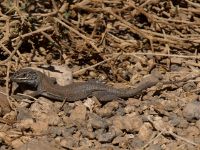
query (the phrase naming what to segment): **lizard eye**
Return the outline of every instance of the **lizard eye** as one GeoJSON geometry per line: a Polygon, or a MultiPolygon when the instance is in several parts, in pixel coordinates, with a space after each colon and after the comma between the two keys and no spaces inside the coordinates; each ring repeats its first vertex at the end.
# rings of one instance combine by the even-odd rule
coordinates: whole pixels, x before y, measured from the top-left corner
{"type": "Polygon", "coordinates": [[[27,78],[27,74],[25,73],[24,73],[20,76],[23,78],[27,78]]]}

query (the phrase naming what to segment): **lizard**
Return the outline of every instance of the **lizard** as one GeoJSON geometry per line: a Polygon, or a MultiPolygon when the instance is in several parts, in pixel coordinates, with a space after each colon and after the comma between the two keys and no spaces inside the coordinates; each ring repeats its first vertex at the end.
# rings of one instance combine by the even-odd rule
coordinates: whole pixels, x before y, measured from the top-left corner
{"type": "Polygon", "coordinates": [[[95,96],[100,102],[102,101],[106,102],[108,101],[112,101],[113,99],[122,98],[126,98],[133,97],[141,93],[148,88],[149,88],[155,85],[161,80],[161,76],[150,75],[148,79],[148,77],[143,79],[136,87],[137,88],[124,88],[118,89],[111,86],[106,85],[106,84],[94,81],[76,82],[70,84],[65,86],[60,86],[62,85],[57,84],[55,80],[41,72],[33,69],[27,68],[23,69],[21,69],[15,72],[10,78],[11,81],[16,83],[20,85],[25,85],[30,88],[35,90],[31,93],[31,96],[36,97],[41,96],[49,98],[55,100],[59,101],[63,101],[65,100],[69,102],[73,102],[75,101],[84,99],[88,97],[95,96]]]}

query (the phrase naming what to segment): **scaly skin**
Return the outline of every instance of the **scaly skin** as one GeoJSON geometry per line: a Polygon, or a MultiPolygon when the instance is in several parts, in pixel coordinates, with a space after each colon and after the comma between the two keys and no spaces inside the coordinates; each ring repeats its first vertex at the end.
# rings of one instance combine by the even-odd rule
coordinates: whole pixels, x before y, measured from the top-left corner
{"type": "Polygon", "coordinates": [[[13,74],[11,77],[11,81],[15,82],[21,85],[28,85],[31,89],[36,89],[32,94],[33,97],[41,96],[60,101],[67,100],[65,101],[72,102],[84,99],[91,96],[95,96],[100,101],[110,101],[114,99],[121,98],[125,98],[134,97],[134,96],[142,93],[142,91],[153,86],[159,82],[160,81],[160,77],[154,76],[152,75],[148,77],[138,84],[136,88],[132,89],[131,88],[123,89],[117,89],[107,85],[93,81],[80,82],[69,84],[71,85],[61,86],[59,85],[51,78],[47,76],[41,72],[31,69],[21,69],[13,74]]]}

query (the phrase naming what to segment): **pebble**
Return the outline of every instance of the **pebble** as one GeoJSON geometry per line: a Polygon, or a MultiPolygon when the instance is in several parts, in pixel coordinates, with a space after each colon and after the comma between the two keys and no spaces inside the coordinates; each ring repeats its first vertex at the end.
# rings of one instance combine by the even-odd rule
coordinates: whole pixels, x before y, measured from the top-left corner
{"type": "Polygon", "coordinates": [[[42,121],[37,121],[37,122],[32,124],[31,126],[31,130],[32,129],[34,133],[40,134],[48,130],[48,122],[42,121]]]}
{"type": "Polygon", "coordinates": [[[195,102],[191,102],[187,104],[186,105],[183,110],[183,116],[189,121],[191,121],[195,119],[196,120],[200,119],[200,102],[198,101],[193,101],[195,102]]]}
{"type": "Polygon", "coordinates": [[[138,137],[142,140],[144,141],[148,141],[152,135],[153,134],[152,127],[150,123],[144,123],[140,128],[138,133],[138,137]]]}
{"type": "Polygon", "coordinates": [[[196,89],[197,85],[193,82],[187,82],[187,83],[182,86],[184,87],[182,87],[184,91],[188,92],[192,90],[196,89]]]}
{"type": "Polygon", "coordinates": [[[65,148],[72,149],[73,149],[73,148],[78,146],[78,142],[72,137],[68,137],[66,138],[61,140],[60,145],[65,148]]]}
{"type": "Polygon", "coordinates": [[[70,117],[72,120],[85,120],[86,118],[86,107],[85,106],[81,104],[81,105],[76,106],[74,110],[72,110],[70,117]]]}
{"type": "Polygon", "coordinates": [[[22,120],[32,118],[32,115],[31,115],[29,110],[28,109],[23,107],[24,108],[18,108],[17,120],[20,121],[18,120],[22,120]]]}
{"type": "Polygon", "coordinates": [[[103,143],[108,142],[106,143],[111,142],[112,142],[112,141],[115,137],[115,135],[116,137],[115,132],[109,131],[109,132],[101,134],[100,133],[97,137],[98,141],[103,143]]]}
{"type": "Polygon", "coordinates": [[[144,141],[143,141],[137,137],[136,137],[132,139],[130,143],[131,149],[135,150],[136,149],[142,149],[140,148],[144,146],[144,141]]]}
{"type": "Polygon", "coordinates": [[[190,126],[184,131],[188,133],[186,134],[189,136],[196,136],[200,134],[200,133],[199,129],[195,126],[190,126]]]}
{"type": "Polygon", "coordinates": [[[91,140],[95,138],[96,136],[94,132],[89,131],[86,129],[81,129],[82,136],[87,138],[91,140]]]}
{"type": "MultiPolygon", "coordinates": [[[[58,150],[58,148],[56,148],[56,144],[51,143],[46,140],[41,139],[39,140],[35,140],[37,139],[33,140],[24,144],[20,147],[15,150],[58,150]]],[[[19,143],[16,145],[20,145],[21,143],[18,138],[17,140],[13,141],[12,144],[17,143],[19,143]]],[[[14,146],[16,146],[15,144],[14,146]]]]}
{"type": "Polygon", "coordinates": [[[169,116],[170,122],[174,127],[185,128],[189,127],[188,126],[188,123],[186,119],[182,117],[176,116],[178,115],[172,114],[174,115],[169,116]]]}
{"type": "Polygon", "coordinates": [[[66,128],[70,128],[76,125],[75,123],[71,118],[71,117],[64,116],[63,118],[63,122],[64,122],[66,128]]]}
{"type": "Polygon", "coordinates": [[[111,101],[113,102],[109,102],[102,107],[103,108],[97,109],[95,110],[97,114],[101,116],[102,117],[108,117],[112,116],[114,110],[115,110],[119,107],[119,103],[116,101],[111,101]]]}
{"type": "Polygon", "coordinates": [[[103,129],[108,127],[108,124],[106,120],[97,115],[93,113],[92,113],[90,114],[89,115],[89,123],[91,124],[92,128],[97,129],[103,128],[103,129]]]}
{"type": "Polygon", "coordinates": [[[125,115],[127,116],[117,116],[113,118],[113,126],[122,130],[125,130],[129,132],[139,131],[140,127],[142,126],[143,122],[141,118],[137,116],[131,116],[125,115]]]}
{"type": "Polygon", "coordinates": [[[22,145],[25,144],[20,140],[22,139],[15,139],[17,140],[13,140],[11,144],[14,149],[23,150],[26,150],[24,149],[23,149],[22,145]],[[20,147],[21,147],[21,148],[20,149],[20,147]]]}
{"type": "Polygon", "coordinates": [[[158,144],[152,144],[146,149],[149,150],[162,150],[161,146],[158,144]]]}
{"type": "Polygon", "coordinates": [[[200,131],[200,121],[199,119],[196,123],[196,127],[198,127],[200,131]]]}
{"type": "Polygon", "coordinates": [[[28,119],[21,120],[20,122],[16,124],[16,126],[18,129],[25,130],[31,128],[31,126],[32,126],[34,122],[32,118],[28,118],[28,119]]]}
{"type": "Polygon", "coordinates": [[[56,113],[52,113],[50,116],[49,118],[48,116],[48,124],[51,125],[55,126],[61,123],[61,119],[56,113]]]}

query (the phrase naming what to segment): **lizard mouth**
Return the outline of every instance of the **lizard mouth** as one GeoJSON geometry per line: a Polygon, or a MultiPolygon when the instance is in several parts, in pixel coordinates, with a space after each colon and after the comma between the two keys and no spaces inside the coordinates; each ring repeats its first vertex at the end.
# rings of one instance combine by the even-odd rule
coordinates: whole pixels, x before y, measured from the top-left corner
{"type": "Polygon", "coordinates": [[[23,82],[31,79],[23,78],[16,78],[11,76],[10,80],[14,82],[23,82]]]}

